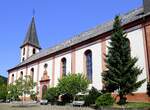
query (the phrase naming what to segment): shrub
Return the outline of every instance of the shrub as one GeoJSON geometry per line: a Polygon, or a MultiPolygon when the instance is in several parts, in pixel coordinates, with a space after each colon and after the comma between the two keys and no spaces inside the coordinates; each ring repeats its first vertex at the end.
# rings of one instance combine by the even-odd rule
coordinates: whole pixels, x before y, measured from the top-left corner
{"type": "Polygon", "coordinates": [[[91,104],[95,104],[96,99],[101,95],[101,92],[96,89],[97,88],[92,87],[92,88],[89,92],[89,93],[85,98],[85,105],[88,106],[91,104]]]}
{"type": "Polygon", "coordinates": [[[51,87],[53,88],[49,88],[46,93],[45,98],[49,101],[47,102],[51,102],[52,105],[55,101],[56,102],[58,95],[57,88],[55,87],[51,87]]]}
{"type": "Polygon", "coordinates": [[[150,98],[150,82],[148,82],[147,85],[147,93],[150,98]]]}
{"type": "Polygon", "coordinates": [[[114,100],[110,93],[105,93],[107,94],[104,94],[98,97],[96,101],[96,106],[98,107],[105,106],[109,106],[113,105],[114,101],[114,100]]]}
{"type": "Polygon", "coordinates": [[[59,79],[59,81],[57,87],[60,93],[63,94],[67,93],[73,96],[74,97],[77,93],[86,91],[86,90],[88,87],[89,82],[86,77],[81,74],[73,74],[69,73],[71,74],[66,75],[68,76],[62,77],[62,79],[59,79]]]}
{"type": "Polygon", "coordinates": [[[63,95],[62,94],[62,98],[61,96],[63,102],[65,103],[69,103],[72,102],[73,98],[73,96],[67,93],[63,95]]]}
{"type": "Polygon", "coordinates": [[[36,93],[32,93],[30,96],[31,99],[35,101],[37,101],[37,98],[36,93]]]}

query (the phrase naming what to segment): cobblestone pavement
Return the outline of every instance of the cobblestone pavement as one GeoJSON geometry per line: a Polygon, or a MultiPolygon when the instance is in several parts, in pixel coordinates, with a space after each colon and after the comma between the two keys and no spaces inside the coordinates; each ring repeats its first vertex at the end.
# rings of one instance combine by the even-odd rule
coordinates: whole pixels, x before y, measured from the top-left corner
{"type": "Polygon", "coordinates": [[[94,110],[94,109],[86,107],[79,107],[65,106],[59,106],[53,105],[55,106],[47,105],[35,105],[31,107],[15,107],[10,104],[8,104],[0,103],[0,110],[94,110]]]}

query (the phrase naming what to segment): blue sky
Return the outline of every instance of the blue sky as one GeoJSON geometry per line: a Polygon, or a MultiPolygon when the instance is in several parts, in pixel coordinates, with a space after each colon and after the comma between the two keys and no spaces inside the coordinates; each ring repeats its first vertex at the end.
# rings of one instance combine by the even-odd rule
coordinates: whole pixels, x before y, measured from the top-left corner
{"type": "Polygon", "coordinates": [[[142,0],[0,0],[0,56],[0,75],[7,76],[7,70],[12,67],[13,67],[20,62],[20,47],[23,41],[25,36],[32,17],[33,7],[36,11],[35,16],[37,31],[40,42],[42,48],[47,48],[55,45],[63,41],[72,37],[73,36],[89,29],[112,19],[113,19],[116,14],[120,14],[125,13],[129,11],[138,7],[142,6],[142,0]]]}

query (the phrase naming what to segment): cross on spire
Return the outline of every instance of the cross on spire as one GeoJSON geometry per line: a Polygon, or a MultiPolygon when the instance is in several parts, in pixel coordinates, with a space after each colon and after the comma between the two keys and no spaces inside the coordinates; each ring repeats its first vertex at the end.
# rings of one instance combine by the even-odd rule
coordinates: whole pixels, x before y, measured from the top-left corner
{"type": "Polygon", "coordinates": [[[35,14],[35,9],[33,7],[33,12],[32,13],[34,18],[35,14]]]}

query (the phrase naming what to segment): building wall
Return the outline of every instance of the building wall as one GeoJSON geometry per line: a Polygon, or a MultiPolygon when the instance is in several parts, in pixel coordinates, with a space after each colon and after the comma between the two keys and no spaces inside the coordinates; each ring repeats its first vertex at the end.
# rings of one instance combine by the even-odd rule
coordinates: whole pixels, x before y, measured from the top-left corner
{"type": "Polygon", "coordinates": [[[12,83],[12,76],[14,73],[14,80],[16,80],[17,75],[17,71],[11,71],[13,72],[9,73],[8,80],[8,84],[12,83]]]}
{"type": "Polygon", "coordinates": [[[69,53],[65,53],[61,55],[55,57],[55,68],[54,81],[54,86],[56,86],[58,82],[59,81],[57,80],[61,78],[61,60],[62,58],[66,58],[66,70],[67,68],[66,73],[67,74],[71,73],[71,52],[67,52],[69,53]]]}
{"type": "Polygon", "coordinates": [[[40,50],[34,47],[29,45],[29,50],[28,57],[32,56],[33,54],[33,49],[35,49],[35,52],[38,53],[39,51],[40,50]]]}
{"type": "MultiPolygon", "coordinates": [[[[10,73],[9,74],[9,79],[11,79],[11,75],[14,74],[15,80],[18,76],[19,77],[21,71],[23,71],[24,75],[26,74],[30,74],[31,67],[32,68],[34,68],[34,81],[37,82],[38,82],[38,84],[36,88],[37,91],[41,91],[38,89],[41,89],[39,80],[40,81],[42,77],[45,70],[44,65],[47,64],[48,64],[47,71],[50,81],[48,85],[50,87],[56,86],[58,82],[58,79],[61,78],[61,60],[62,58],[66,58],[67,62],[67,74],[71,73],[72,71],[72,66],[75,67],[75,73],[80,73],[86,75],[85,68],[84,52],[87,50],[91,50],[92,52],[92,58],[93,76],[92,75],[93,80],[92,85],[96,88],[100,90],[101,90],[103,85],[102,82],[102,78],[101,74],[104,69],[104,66],[103,54],[108,52],[107,48],[105,47],[109,45],[109,39],[105,40],[107,41],[99,40],[88,44],[74,49],[75,60],[73,65],[72,62],[72,55],[71,51],[66,52],[62,54],[50,58],[44,59],[46,60],[39,61],[31,65],[26,66],[28,67],[21,68],[10,73]]],[[[142,73],[138,78],[138,80],[141,80],[147,78],[147,71],[146,56],[144,40],[144,36],[143,28],[139,29],[137,29],[133,31],[128,32],[127,36],[130,40],[131,46],[131,53],[133,57],[137,57],[138,59],[137,65],[142,68],[143,68],[143,72],[142,73]]],[[[140,93],[144,93],[146,92],[146,88],[147,82],[146,82],[135,92],[140,93]]],[[[33,50],[31,46],[29,50],[33,50]]],[[[12,80],[9,80],[9,84],[11,81],[12,80]]],[[[31,53],[32,51],[28,52],[31,53]]]]}
{"type": "Polygon", "coordinates": [[[21,49],[20,56],[21,54],[20,62],[22,62],[23,58],[26,59],[27,59],[27,54],[26,56],[27,50],[27,46],[26,46],[22,48],[21,49]],[[25,49],[25,54],[24,52],[25,49]]]}
{"type": "Polygon", "coordinates": [[[42,77],[45,70],[44,65],[47,64],[48,66],[46,69],[47,72],[50,79],[50,83],[49,86],[51,86],[52,80],[52,59],[50,58],[47,59],[39,62],[39,79],[38,80],[40,81],[42,77]]]}
{"type": "Polygon", "coordinates": [[[27,73],[26,68],[27,67],[23,67],[21,68],[16,71],[17,73],[17,79],[21,76],[21,72],[23,72],[23,78],[25,78],[24,75],[25,77],[27,73]]]}
{"type": "MultiPolygon", "coordinates": [[[[145,53],[146,54],[144,47],[145,45],[143,39],[144,39],[144,35],[142,27],[141,29],[136,30],[128,33],[127,36],[129,38],[131,45],[131,53],[132,57],[137,57],[138,59],[137,63],[135,64],[138,66],[142,69],[143,69],[143,70],[142,74],[138,77],[138,80],[147,79],[147,73],[146,69],[148,68],[146,64],[146,60],[145,55],[146,57],[145,53]]],[[[146,90],[147,82],[145,82],[138,90],[137,92],[146,92],[146,90]]]]}
{"type": "Polygon", "coordinates": [[[91,50],[92,52],[92,64],[93,72],[92,79],[93,83],[92,81],[93,86],[97,88],[98,89],[102,89],[102,82],[101,84],[102,80],[101,74],[102,70],[102,62],[101,51],[102,53],[101,48],[101,42],[99,41],[100,42],[96,42],[96,44],[93,44],[86,47],[82,47],[78,49],[74,52],[76,52],[76,66],[75,64],[76,69],[75,72],[77,73],[81,73],[86,75],[85,68],[84,54],[86,50],[91,50]]]}
{"type": "Polygon", "coordinates": [[[32,67],[34,70],[34,74],[33,78],[34,82],[36,82],[38,84],[34,89],[36,92],[40,90],[37,90],[37,89],[39,85],[39,80],[37,79],[38,77],[38,72],[39,74],[38,69],[38,63],[33,63],[35,64],[28,65],[26,69],[27,73],[27,75],[31,75],[31,71],[32,67]]]}
{"type": "Polygon", "coordinates": [[[20,55],[21,55],[21,58],[20,61],[22,62],[24,57],[24,60],[26,60],[29,57],[33,55],[33,49],[35,49],[35,53],[38,53],[39,52],[39,49],[36,48],[32,46],[29,45],[25,45],[24,47],[21,48],[21,52],[20,55]],[[25,49],[25,53],[24,53],[24,49],[25,49]],[[24,53],[24,54],[23,53],[24,53]]]}

